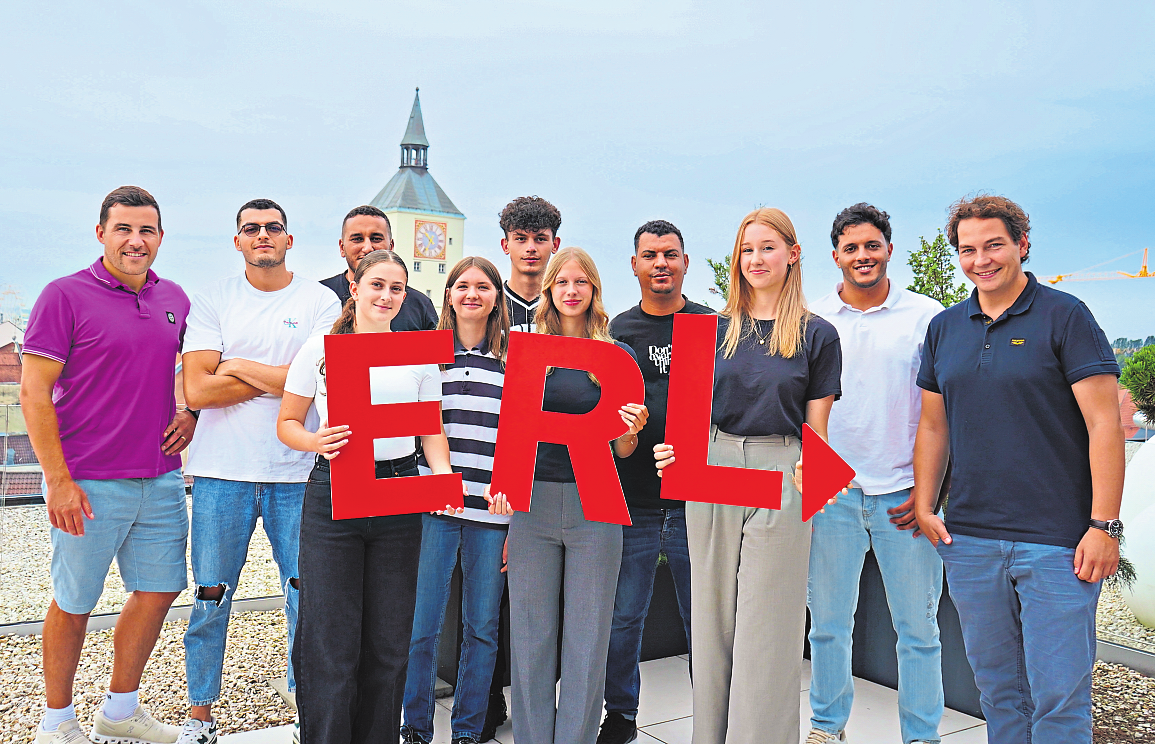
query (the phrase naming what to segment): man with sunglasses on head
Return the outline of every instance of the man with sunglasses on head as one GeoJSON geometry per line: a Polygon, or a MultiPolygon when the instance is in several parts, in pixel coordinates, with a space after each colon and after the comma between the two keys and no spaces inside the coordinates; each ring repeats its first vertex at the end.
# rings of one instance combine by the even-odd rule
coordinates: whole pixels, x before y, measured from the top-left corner
{"type": "MultiPolygon", "coordinates": [[[[382,249],[393,250],[394,243],[391,233],[391,224],[387,216],[378,208],[366,204],[355,208],[346,215],[342,224],[342,235],[339,241],[339,252],[349,265],[347,270],[319,282],[335,292],[342,307],[351,296],[350,284],[361,259],[371,251],[382,249]]],[[[419,290],[406,285],[406,295],[401,307],[391,324],[391,331],[415,331],[436,329],[439,321],[439,315],[431,299],[419,290]]]]}
{"type": "MultiPolygon", "coordinates": [[[[303,495],[314,458],[281,445],[276,435],[276,422],[289,364],[309,337],[328,333],[340,313],[337,298],[325,288],[286,269],[285,256],[293,244],[284,210],[270,199],[254,199],[238,210],[235,246],[245,259],[244,273],[221,280],[193,298],[183,352],[185,401],[200,413],[198,436],[190,450],[185,472],[194,476],[191,530],[191,558],[196,589],[195,602],[185,637],[186,669],[191,711],[179,744],[211,744],[217,740],[217,727],[210,708],[219,697],[229,614],[256,521],[260,516],[280,573],[291,653],[298,602],[298,546],[303,495]]],[[[295,690],[292,663],[288,664],[288,690],[295,690]]]]}

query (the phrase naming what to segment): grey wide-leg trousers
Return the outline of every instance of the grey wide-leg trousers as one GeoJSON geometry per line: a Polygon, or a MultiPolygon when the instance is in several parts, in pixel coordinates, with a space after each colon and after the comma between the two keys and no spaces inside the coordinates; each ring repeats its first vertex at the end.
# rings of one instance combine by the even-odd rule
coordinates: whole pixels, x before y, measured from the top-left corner
{"type": "Polygon", "coordinates": [[[515,512],[509,525],[508,542],[512,692],[512,723],[517,744],[595,744],[603,703],[606,661],[622,550],[622,526],[585,520],[575,483],[533,482],[531,512],[515,512]],[[559,620],[559,600],[564,593],[560,694],[555,698],[559,620]]]}
{"type": "Polygon", "coordinates": [[[801,521],[801,498],[791,478],[801,447],[797,437],[738,437],[712,429],[709,464],[783,471],[781,511],[689,502],[685,505],[694,597],[691,612],[692,647],[694,652],[692,744],[796,744],[799,740],[799,712],[811,526],[801,521]]]}

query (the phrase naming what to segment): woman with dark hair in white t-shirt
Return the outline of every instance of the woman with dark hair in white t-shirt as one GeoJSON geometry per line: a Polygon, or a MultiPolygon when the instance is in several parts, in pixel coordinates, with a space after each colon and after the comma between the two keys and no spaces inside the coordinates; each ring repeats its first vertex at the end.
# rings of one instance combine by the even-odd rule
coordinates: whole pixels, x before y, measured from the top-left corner
{"type": "MultiPolygon", "coordinates": [[[[329,462],[353,434],[347,426],[328,426],[323,335],[308,340],[290,366],[278,422],[278,438],[292,449],[319,453],[306,488],[302,515],[299,564],[301,584],[299,618],[293,654],[301,732],[306,741],[342,744],[396,740],[400,726],[401,704],[416,595],[418,564],[421,541],[420,514],[333,520],[329,462]],[[322,423],[318,432],[307,431],[304,421],[314,406],[322,423]]],[[[331,333],[387,333],[404,299],[408,269],[393,251],[379,250],[364,256],[355,273],[349,300],[331,333]]],[[[375,368],[370,371],[370,384],[376,404],[441,400],[441,375],[436,364],[375,368]]],[[[377,479],[418,475],[413,436],[373,440],[377,479]]],[[[421,437],[424,454],[434,474],[451,474],[448,440],[443,432],[421,437]]]]}

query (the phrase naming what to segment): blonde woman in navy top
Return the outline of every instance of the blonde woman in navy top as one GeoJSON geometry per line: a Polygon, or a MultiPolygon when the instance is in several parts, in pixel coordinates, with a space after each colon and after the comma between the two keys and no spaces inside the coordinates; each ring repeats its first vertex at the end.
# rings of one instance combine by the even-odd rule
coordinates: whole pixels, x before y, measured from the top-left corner
{"type": "MultiPolygon", "coordinates": [[[[791,220],[779,209],[763,208],[748,214],[739,227],[732,256],[729,299],[719,321],[709,453],[710,464],[783,471],[781,510],[776,510],[687,502],[686,517],[693,592],[691,626],[694,661],[694,711],[693,744],[797,743],[809,551],[811,527],[801,519],[801,495],[792,476],[800,459],[800,435],[804,422],[825,438],[830,408],[840,394],[841,350],[834,326],[808,311],[802,291],[801,252],[791,220]]],[[[659,470],[674,462],[672,446],[660,443],[655,449],[659,470]]]]}

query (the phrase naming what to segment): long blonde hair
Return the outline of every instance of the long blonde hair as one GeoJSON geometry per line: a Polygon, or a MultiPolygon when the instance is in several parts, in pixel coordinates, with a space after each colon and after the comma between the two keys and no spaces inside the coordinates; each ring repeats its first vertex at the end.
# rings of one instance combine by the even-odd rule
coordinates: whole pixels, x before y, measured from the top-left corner
{"type": "Polygon", "coordinates": [[[600,276],[593,260],[586,251],[578,247],[566,247],[557,252],[548,264],[543,281],[541,299],[535,314],[536,332],[544,334],[562,335],[560,314],[553,302],[552,289],[562,268],[570,261],[576,261],[589,280],[593,291],[590,305],[586,312],[585,337],[598,340],[613,342],[608,330],[609,317],[604,308],[600,276]]]}
{"type": "MultiPolygon", "coordinates": [[[[457,320],[455,310],[450,299],[452,289],[462,274],[471,268],[477,268],[486,276],[496,289],[497,295],[494,307],[487,318],[486,331],[486,339],[489,350],[504,365],[506,353],[508,332],[510,326],[503,283],[499,272],[492,262],[482,257],[468,256],[456,263],[450,271],[446,283],[442,310],[437,328],[441,330],[448,329],[454,331],[454,338],[457,339],[457,320]]],[[[441,365],[443,372],[447,365],[441,365]]]]}
{"type": "MultiPolygon", "coordinates": [[[[795,229],[789,217],[777,208],[759,208],[747,215],[743,220],[738,230],[731,259],[729,292],[726,305],[720,314],[731,319],[722,346],[725,359],[733,356],[741,340],[754,334],[754,320],[751,314],[753,290],[741,272],[741,247],[747,227],[755,223],[769,227],[778,233],[790,247],[798,244],[795,229]]],[[[788,266],[783,288],[779,297],[774,327],[767,343],[766,355],[780,354],[783,358],[791,358],[802,351],[807,323],[811,315],[807,307],[802,287],[801,256],[798,261],[788,266]]]]}

